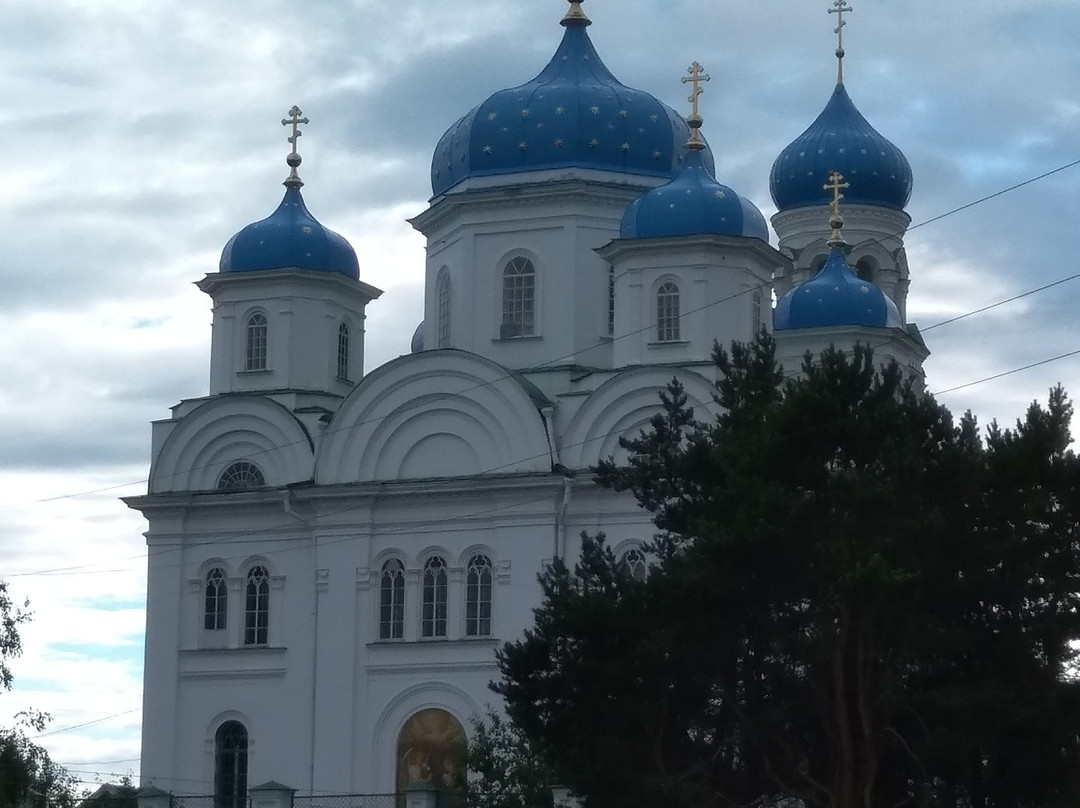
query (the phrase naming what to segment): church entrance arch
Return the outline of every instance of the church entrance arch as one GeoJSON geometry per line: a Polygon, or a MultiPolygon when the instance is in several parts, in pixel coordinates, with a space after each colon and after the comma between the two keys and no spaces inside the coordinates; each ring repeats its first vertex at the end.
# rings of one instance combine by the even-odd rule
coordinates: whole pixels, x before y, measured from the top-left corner
{"type": "MultiPolygon", "coordinates": [[[[397,753],[397,788],[399,796],[412,789],[429,789],[451,794],[459,794],[464,777],[464,764],[467,741],[462,725],[452,714],[440,708],[426,708],[415,713],[407,720],[398,736],[397,753]]],[[[455,799],[447,804],[457,804],[455,799]]]]}

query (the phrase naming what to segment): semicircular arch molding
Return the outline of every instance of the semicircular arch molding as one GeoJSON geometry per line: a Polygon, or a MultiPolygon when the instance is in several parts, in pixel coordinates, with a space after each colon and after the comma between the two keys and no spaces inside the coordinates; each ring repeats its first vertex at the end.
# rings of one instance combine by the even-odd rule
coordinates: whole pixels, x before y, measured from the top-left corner
{"type": "Polygon", "coordinates": [[[447,349],[408,355],[388,363],[372,373],[349,395],[331,422],[316,458],[316,482],[322,484],[397,479],[549,471],[551,466],[546,427],[537,400],[539,393],[502,366],[469,352],[447,349]]]}
{"type": "Polygon", "coordinates": [[[466,692],[446,682],[432,681],[409,686],[392,698],[375,722],[372,739],[373,749],[384,750],[384,757],[373,756],[372,762],[374,769],[372,776],[377,788],[389,789],[386,793],[395,791],[394,777],[397,763],[396,757],[398,737],[405,725],[412,716],[424,709],[440,709],[450,714],[460,723],[467,737],[471,736],[471,717],[483,714],[482,706],[466,692]]]}
{"type": "Polygon", "coordinates": [[[185,491],[203,491],[215,489],[222,471],[234,461],[245,460],[256,465],[262,473],[267,486],[277,486],[312,479],[313,449],[309,435],[299,420],[284,407],[263,397],[249,396],[230,397],[206,402],[184,417],[165,440],[155,460],[150,478],[150,492],[185,491]]]}
{"type": "Polygon", "coordinates": [[[666,390],[673,377],[681,382],[687,396],[687,405],[693,408],[697,420],[707,420],[719,411],[713,398],[715,385],[699,374],[686,370],[656,367],[635,369],[621,373],[610,379],[592,393],[575,415],[562,436],[560,457],[564,465],[572,469],[588,468],[611,456],[620,463],[627,455],[618,442],[620,437],[633,438],[642,430],[647,428],[652,417],[662,411],[660,393],[666,390]]]}

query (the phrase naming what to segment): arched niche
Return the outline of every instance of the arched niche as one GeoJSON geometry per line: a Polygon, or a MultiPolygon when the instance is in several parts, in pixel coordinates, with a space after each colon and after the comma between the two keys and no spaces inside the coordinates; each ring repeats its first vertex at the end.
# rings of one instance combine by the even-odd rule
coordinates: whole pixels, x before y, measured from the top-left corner
{"type": "Polygon", "coordinates": [[[262,396],[244,395],[211,399],[183,417],[165,440],[152,465],[149,488],[151,493],[171,491],[203,491],[216,489],[223,470],[237,461],[250,461],[259,468],[268,487],[311,479],[313,464],[312,442],[303,425],[283,406],[262,396]]]}
{"type": "Polygon", "coordinates": [[[633,437],[647,427],[651,418],[662,411],[660,396],[674,377],[682,383],[690,406],[699,420],[709,420],[717,411],[713,398],[715,387],[712,382],[695,372],[667,367],[649,367],[625,371],[608,380],[591,394],[575,415],[562,436],[560,454],[561,462],[570,469],[588,468],[609,456],[621,461],[626,455],[618,443],[620,437],[633,437]]]}
{"type": "Polygon", "coordinates": [[[401,357],[375,370],[349,395],[330,423],[316,458],[316,482],[323,485],[364,481],[549,471],[552,466],[545,422],[539,410],[549,403],[529,382],[490,360],[464,351],[451,349],[430,351],[401,357]]]}

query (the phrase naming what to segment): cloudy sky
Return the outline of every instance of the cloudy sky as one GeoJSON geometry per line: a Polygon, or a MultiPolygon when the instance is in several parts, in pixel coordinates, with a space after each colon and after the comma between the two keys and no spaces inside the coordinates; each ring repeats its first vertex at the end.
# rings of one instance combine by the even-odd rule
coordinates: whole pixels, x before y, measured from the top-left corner
{"type": "MultiPolygon", "coordinates": [[[[323,0],[314,4],[266,0],[0,0],[4,39],[0,59],[5,174],[0,245],[0,573],[18,599],[29,598],[35,619],[22,630],[26,653],[15,663],[16,689],[0,696],[0,724],[29,705],[54,715],[40,742],[84,781],[138,771],[145,557],[142,519],[117,498],[145,491],[150,424],[179,400],[207,390],[210,309],[192,283],[216,267],[221,248],[239,227],[269,214],[279,202],[288,146],[279,120],[296,103],[312,121],[301,141],[306,201],[320,221],[347,236],[360,254],[362,279],[386,291],[368,310],[367,367],[372,368],[405,351],[421,312],[423,241],[403,220],[423,210],[429,195],[429,158],[441,132],[491,91],[523,82],[539,72],[558,43],[564,0],[323,0]]],[[[1080,2],[1068,0],[850,0],[845,83],[863,114],[906,152],[916,174],[910,213],[916,225],[1080,159],[1080,2]]],[[[979,384],[970,383],[1080,349],[1079,279],[938,329],[928,326],[1080,273],[1080,167],[1073,167],[911,231],[907,241],[911,270],[910,312],[934,353],[926,367],[930,387],[950,408],[1010,422],[1057,381],[1080,392],[1080,355],[979,384]]],[[[720,179],[772,214],[767,182],[772,159],[817,115],[833,88],[834,40],[828,0],[589,0],[590,35],[609,68],[626,84],[649,91],[681,111],[687,106],[680,78],[695,59],[712,75],[701,104],[720,179]]]]}

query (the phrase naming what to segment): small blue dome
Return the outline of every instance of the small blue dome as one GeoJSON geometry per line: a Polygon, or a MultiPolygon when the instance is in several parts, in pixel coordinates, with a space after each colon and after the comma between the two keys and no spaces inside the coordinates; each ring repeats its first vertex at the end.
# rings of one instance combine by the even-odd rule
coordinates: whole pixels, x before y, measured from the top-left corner
{"type": "Polygon", "coordinates": [[[622,219],[620,229],[620,238],[643,238],[706,234],[755,237],[767,241],[768,233],[764,218],[753,204],[728,187],[719,183],[703,162],[701,152],[691,149],[678,175],[668,183],[649,190],[629,206],[622,219]]]}
{"type": "Polygon", "coordinates": [[[856,276],[851,270],[841,248],[834,246],[825,264],[814,278],[788,291],[778,302],[773,314],[774,330],[783,330],[850,325],[859,325],[883,328],[902,327],[903,323],[896,305],[879,287],[856,276]]]}
{"type": "Polygon", "coordinates": [[[345,238],[323,226],[308,211],[299,190],[299,185],[287,183],[287,189],[280,205],[271,216],[247,226],[233,236],[223,250],[219,267],[221,272],[241,272],[293,268],[340,273],[354,279],[360,279],[356,253],[345,238]]]}
{"type": "Polygon", "coordinates": [[[833,94],[823,111],[809,128],[780,153],[772,167],[770,185],[772,197],[778,209],[782,211],[803,206],[827,204],[828,198],[822,187],[831,172],[838,171],[850,184],[844,195],[847,204],[866,204],[902,210],[910,199],[913,178],[910,164],[899,149],[875,130],[856,108],[842,84],[837,84],[833,94]]]}
{"type": "Polygon", "coordinates": [[[425,321],[421,321],[416,328],[411,338],[410,345],[410,353],[418,353],[424,351],[424,335],[423,333],[425,321]]]}
{"type": "MultiPolygon", "coordinates": [[[[649,94],[623,86],[603,64],[585,30],[589,20],[568,18],[562,22],[566,29],[560,46],[545,69],[534,79],[519,87],[498,91],[451,126],[440,139],[432,159],[431,180],[434,195],[441,195],[466,178],[570,167],[597,169],[666,178],[673,177],[684,157],[689,130],[682,117],[649,94]]],[[[705,156],[706,166],[712,167],[711,152],[705,156]]]]}

